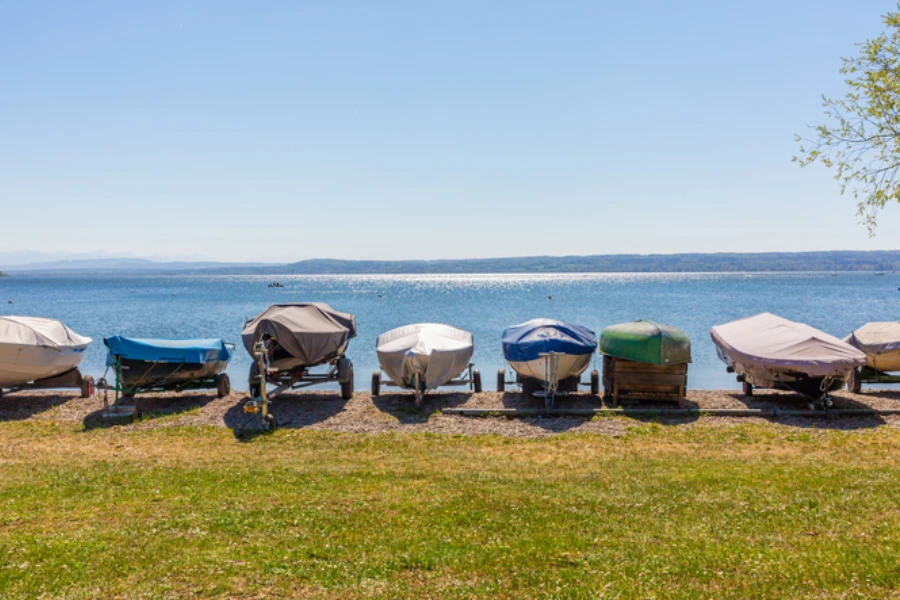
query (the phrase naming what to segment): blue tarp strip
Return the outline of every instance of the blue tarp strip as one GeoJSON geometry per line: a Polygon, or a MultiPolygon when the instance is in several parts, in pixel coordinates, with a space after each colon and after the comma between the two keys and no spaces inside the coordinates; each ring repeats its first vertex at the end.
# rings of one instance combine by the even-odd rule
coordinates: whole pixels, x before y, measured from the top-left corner
{"type": "Polygon", "coordinates": [[[210,362],[231,360],[232,350],[222,339],[141,339],[112,336],[103,340],[109,350],[107,360],[107,365],[114,365],[117,356],[125,359],[172,363],[193,363],[198,364],[210,362]]]}
{"type": "Polygon", "coordinates": [[[536,319],[507,328],[503,333],[502,342],[505,360],[520,362],[534,360],[544,353],[553,352],[564,354],[581,355],[593,353],[597,347],[597,338],[594,332],[584,327],[548,319],[536,319]]]}

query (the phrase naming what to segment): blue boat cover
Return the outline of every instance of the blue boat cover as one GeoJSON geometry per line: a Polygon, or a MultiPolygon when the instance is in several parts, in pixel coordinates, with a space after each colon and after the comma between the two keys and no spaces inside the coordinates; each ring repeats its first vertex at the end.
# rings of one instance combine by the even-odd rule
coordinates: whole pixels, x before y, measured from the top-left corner
{"type": "Polygon", "coordinates": [[[502,338],[503,353],[506,360],[520,362],[534,360],[544,353],[553,352],[562,354],[581,355],[593,353],[597,347],[597,335],[592,331],[584,327],[550,319],[535,319],[507,328],[504,332],[502,338]]]}
{"type": "Polygon", "coordinates": [[[126,359],[170,363],[192,363],[199,364],[220,361],[227,361],[231,359],[233,346],[228,345],[221,339],[140,339],[117,336],[111,336],[103,340],[109,350],[107,360],[107,365],[113,366],[117,356],[126,359]]]}

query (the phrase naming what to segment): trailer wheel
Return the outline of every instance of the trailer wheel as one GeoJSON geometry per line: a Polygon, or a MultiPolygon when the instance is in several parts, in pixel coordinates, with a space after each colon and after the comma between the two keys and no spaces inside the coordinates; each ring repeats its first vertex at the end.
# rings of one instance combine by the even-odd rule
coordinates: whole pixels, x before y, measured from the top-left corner
{"type": "Polygon", "coordinates": [[[341,390],[341,395],[342,399],[347,400],[351,399],[353,397],[354,389],[354,372],[352,362],[349,367],[349,376],[347,381],[340,384],[341,390]]]}
{"type": "Polygon", "coordinates": [[[380,370],[375,370],[372,375],[371,392],[372,396],[375,397],[379,396],[380,392],[381,382],[381,374],[380,370]]]}
{"type": "Polygon", "coordinates": [[[499,369],[497,375],[497,392],[505,392],[505,373],[504,369],[499,369]]]}
{"type": "Polygon", "coordinates": [[[253,362],[250,367],[248,380],[249,394],[252,398],[257,398],[261,397],[262,381],[259,372],[259,368],[257,363],[253,362]]]}
{"type": "Polygon", "coordinates": [[[590,377],[590,386],[591,394],[595,396],[599,395],[600,390],[599,373],[596,369],[592,371],[590,377]]]}
{"type": "Polygon", "coordinates": [[[277,425],[274,415],[270,414],[266,414],[264,418],[264,426],[267,431],[272,432],[276,429],[277,425]]]}
{"type": "Polygon", "coordinates": [[[93,396],[95,392],[95,386],[94,379],[91,375],[87,375],[82,378],[81,387],[81,398],[89,398],[93,396]]]}
{"type": "Polygon", "coordinates": [[[473,381],[473,388],[475,393],[481,393],[483,388],[482,387],[482,382],[480,370],[474,369],[472,373],[473,381]]]}
{"type": "Polygon", "coordinates": [[[847,382],[847,389],[853,393],[857,394],[861,393],[862,378],[860,369],[854,369],[851,373],[849,378],[847,382]]]}
{"type": "Polygon", "coordinates": [[[217,398],[223,398],[229,395],[231,390],[230,385],[230,379],[228,375],[223,373],[216,376],[217,394],[217,398]]]}
{"type": "Polygon", "coordinates": [[[752,396],[753,394],[753,385],[749,382],[745,380],[744,380],[742,384],[743,390],[743,395],[746,396],[752,396]]]}

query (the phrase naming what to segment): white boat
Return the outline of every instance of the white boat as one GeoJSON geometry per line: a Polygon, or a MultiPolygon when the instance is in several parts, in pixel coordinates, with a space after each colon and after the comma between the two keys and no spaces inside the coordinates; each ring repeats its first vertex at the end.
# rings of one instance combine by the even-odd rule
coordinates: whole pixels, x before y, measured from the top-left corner
{"type": "Polygon", "coordinates": [[[827,393],[840,388],[858,367],[865,365],[866,357],[860,350],[837,338],[805,324],[794,322],[769,313],[762,314],[713,327],[710,332],[719,356],[730,372],[736,373],[743,386],[745,395],[751,395],[754,387],[792,391],[827,405],[827,393]]]}
{"type": "Polygon", "coordinates": [[[45,318],[16,316],[0,316],[0,388],[13,388],[34,382],[59,376],[75,369],[82,361],[91,339],[77,334],[57,320],[45,318]]]}
{"type": "MultiPolygon", "coordinates": [[[[446,385],[468,385],[476,392],[481,392],[480,373],[472,368],[471,360],[474,348],[472,333],[451,326],[437,323],[419,323],[396,328],[380,335],[376,341],[376,350],[381,368],[390,379],[383,384],[396,386],[414,391],[418,403],[422,393],[446,385]],[[466,369],[470,370],[469,377],[462,379],[457,379],[466,369]]],[[[380,370],[373,373],[372,394],[378,396],[382,384],[380,370]]]]}

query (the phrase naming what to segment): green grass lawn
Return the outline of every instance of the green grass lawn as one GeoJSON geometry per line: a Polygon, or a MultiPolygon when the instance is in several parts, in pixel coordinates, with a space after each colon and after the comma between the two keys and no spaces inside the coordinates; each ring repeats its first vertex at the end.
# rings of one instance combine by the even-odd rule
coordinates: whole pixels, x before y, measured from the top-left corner
{"type": "Polygon", "coordinates": [[[242,443],[222,428],[169,428],[132,432],[115,429],[85,431],[51,422],[0,423],[0,594],[1,598],[332,597],[516,597],[765,598],[897,597],[900,592],[900,431],[885,428],[848,433],[760,425],[676,427],[645,425],[620,438],[573,434],[538,440],[432,435],[346,434],[283,430],[242,443]]]}

